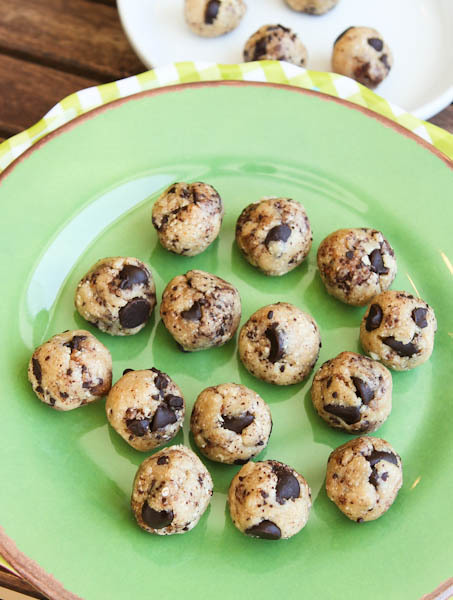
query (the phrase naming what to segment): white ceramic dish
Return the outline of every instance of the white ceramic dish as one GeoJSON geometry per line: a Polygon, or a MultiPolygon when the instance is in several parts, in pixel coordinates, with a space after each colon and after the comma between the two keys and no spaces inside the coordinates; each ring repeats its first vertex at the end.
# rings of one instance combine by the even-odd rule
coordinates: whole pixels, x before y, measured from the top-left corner
{"type": "Polygon", "coordinates": [[[317,17],[294,12],[281,0],[247,0],[248,10],[239,27],[228,35],[212,39],[198,37],[189,30],[185,23],[183,13],[184,0],[117,0],[118,9],[125,30],[136,52],[148,67],[186,60],[206,60],[222,63],[242,62],[242,49],[247,38],[262,24],[278,22],[295,30],[304,42],[309,52],[308,69],[329,72],[332,45],[338,34],[351,25],[365,25],[374,27],[380,31],[394,52],[395,62],[390,75],[375,91],[388,100],[423,119],[429,118],[447,106],[453,99],[453,40],[451,33],[453,22],[453,0],[382,0],[375,2],[368,0],[341,0],[336,8],[325,15],[317,17]]]}

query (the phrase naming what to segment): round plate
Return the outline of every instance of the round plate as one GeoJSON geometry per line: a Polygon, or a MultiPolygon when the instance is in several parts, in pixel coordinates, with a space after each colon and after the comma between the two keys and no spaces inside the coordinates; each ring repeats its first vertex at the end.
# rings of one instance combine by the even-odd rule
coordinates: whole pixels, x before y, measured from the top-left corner
{"type": "Polygon", "coordinates": [[[0,184],[3,230],[0,242],[0,272],[3,285],[0,378],[2,405],[0,432],[2,443],[0,511],[4,532],[0,536],[0,552],[52,598],[121,599],[156,593],[165,598],[232,598],[238,595],[267,599],[299,597],[300,588],[308,598],[338,599],[338,590],[346,590],[350,600],[379,596],[401,600],[418,598],[449,575],[453,543],[444,516],[450,514],[453,485],[450,471],[453,455],[448,398],[451,392],[451,284],[453,247],[449,227],[453,217],[452,164],[422,141],[390,121],[336,99],[300,89],[263,84],[222,82],[172,87],[145,93],[94,110],[41,141],[5,171],[0,184]],[[77,281],[100,256],[133,255],[152,265],[159,298],[168,279],[195,267],[215,273],[237,285],[243,301],[243,323],[256,308],[284,299],[313,314],[321,329],[323,344],[319,364],[343,350],[359,351],[358,328],[364,309],[345,306],[326,294],[316,269],[316,247],[329,232],[343,226],[370,226],[383,230],[395,249],[400,270],[393,288],[413,290],[436,308],[439,326],[433,359],[413,372],[394,374],[394,411],[376,435],[388,440],[403,457],[405,483],[392,509],[379,520],[360,525],[346,519],[328,499],[323,486],[328,453],[351,437],[333,430],[317,417],[310,402],[310,380],[284,389],[260,382],[244,370],[237,357],[236,339],[221,348],[190,354],[180,353],[156,312],[149,326],[131,338],[111,338],[88,325],[74,312],[73,297],[77,281]],[[167,538],[150,536],[136,526],[128,505],[134,473],[145,456],[129,447],[107,424],[103,401],[69,413],[57,413],[37,400],[27,380],[26,369],[33,348],[57,332],[78,327],[87,327],[112,351],[115,381],[125,368],[156,367],[170,374],[184,391],[188,406],[185,427],[173,442],[194,446],[187,430],[190,411],[197,394],[206,386],[235,380],[255,389],[271,406],[275,426],[268,447],[259,458],[274,458],[290,464],[306,477],[313,491],[314,506],[306,529],[289,541],[273,542],[248,538],[233,528],[226,506],[227,487],[238,468],[205,461],[216,483],[212,504],[193,532],[167,538]],[[267,195],[291,196],[304,204],[314,229],[314,246],[304,265],[282,278],[269,278],[252,268],[240,254],[234,242],[234,223],[245,205],[267,195]],[[150,222],[151,204],[165,187],[177,180],[204,180],[216,186],[225,201],[226,215],[219,239],[200,256],[187,259],[162,250],[150,222]],[[52,573],[70,593],[45,573],[52,573]]]}

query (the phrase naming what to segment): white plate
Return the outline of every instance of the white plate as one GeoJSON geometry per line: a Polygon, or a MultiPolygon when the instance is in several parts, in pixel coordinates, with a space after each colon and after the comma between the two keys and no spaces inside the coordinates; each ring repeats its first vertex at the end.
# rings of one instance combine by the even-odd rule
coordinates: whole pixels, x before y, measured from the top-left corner
{"type": "Polygon", "coordinates": [[[308,69],[329,72],[332,46],[338,34],[351,25],[364,25],[374,27],[380,31],[392,49],[395,60],[390,76],[375,90],[383,97],[420,118],[427,119],[446,107],[453,99],[453,0],[341,0],[333,10],[320,17],[306,15],[290,10],[283,0],[247,0],[248,10],[239,27],[227,35],[212,39],[198,37],[189,30],[185,23],[183,13],[184,0],[116,0],[124,28],[137,54],[148,67],[159,66],[170,62],[204,60],[228,64],[242,62],[242,49],[247,38],[262,25],[269,23],[280,23],[293,29],[299,34],[309,52],[308,69]]]}

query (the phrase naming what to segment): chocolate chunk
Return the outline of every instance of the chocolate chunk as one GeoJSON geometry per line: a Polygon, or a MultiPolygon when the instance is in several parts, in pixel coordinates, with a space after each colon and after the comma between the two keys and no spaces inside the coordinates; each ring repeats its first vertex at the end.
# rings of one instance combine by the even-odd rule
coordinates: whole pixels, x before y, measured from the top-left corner
{"type": "Polygon", "coordinates": [[[164,465],[169,463],[169,457],[165,455],[158,457],[157,464],[160,465],[164,465]]]}
{"type": "Polygon", "coordinates": [[[171,410],[178,410],[182,409],[184,405],[184,401],[181,397],[170,394],[169,394],[165,396],[164,400],[171,410]]]}
{"type": "Polygon", "coordinates": [[[165,404],[161,404],[157,409],[152,420],[151,426],[150,428],[152,432],[165,428],[168,425],[177,422],[177,418],[173,410],[169,409],[165,404]]]}
{"type": "Polygon", "coordinates": [[[245,534],[255,537],[263,539],[276,540],[281,538],[281,530],[276,524],[269,520],[263,520],[259,524],[245,530],[245,534]]]}
{"type": "Polygon", "coordinates": [[[127,427],[131,433],[138,437],[143,437],[148,432],[150,423],[150,419],[131,419],[126,421],[127,427]]]}
{"type": "Polygon", "coordinates": [[[413,310],[411,314],[412,318],[418,327],[423,328],[427,327],[428,323],[427,322],[426,317],[428,310],[427,308],[417,308],[413,310]]]}
{"type": "Polygon", "coordinates": [[[266,56],[267,52],[267,42],[265,37],[263,37],[257,42],[255,46],[253,55],[252,60],[255,61],[266,56]]]}
{"type": "Polygon", "coordinates": [[[266,237],[264,243],[268,249],[270,243],[278,241],[286,242],[291,235],[291,229],[287,224],[282,224],[272,228],[268,233],[266,237]]]}
{"type": "Polygon", "coordinates": [[[338,36],[335,40],[334,42],[334,46],[347,32],[354,28],[352,25],[351,27],[349,27],[341,33],[338,36]]]}
{"type": "Polygon", "coordinates": [[[194,321],[198,321],[200,320],[202,316],[200,303],[197,301],[195,301],[190,309],[181,312],[181,315],[184,319],[194,321]]]}
{"type": "Polygon", "coordinates": [[[149,316],[151,307],[150,303],[145,298],[134,298],[119,310],[119,320],[122,327],[126,329],[132,329],[146,322],[149,316]]]}
{"type": "Polygon", "coordinates": [[[49,403],[52,407],[53,406],[56,404],[56,399],[52,397],[50,397],[49,399],[49,403]]]}
{"type": "Polygon", "coordinates": [[[382,342],[393,350],[401,357],[410,357],[418,353],[418,349],[416,345],[411,342],[406,344],[400,341],[396,340],[392,335],[388,337],[382,338],[382,342]]]}
{"type": "Polygon", "coordinates": [[[364,519],[360,517],[355,521],[358,523],[363,523],[364,521],[364,519]]]}
{"type": "Polygon", "coordinates": [[[161,529],[168,526],[172,523],[174,516],[173,511],[157,511],[153,509],[149,506],[146,500],[142,508],[142,518],[145,523],[150,527],[154,529],[161,529]]]}
{"type": "Polygon", "coordinates": [[[234,462],[235,465],[243,465],[248,463],[249,461],[249,459],[236,459],[234,462]]]}
{"type": "Polygon", "coordinates": [[[230,430],[238,434],[241,434],[243,430],[247,427],[254,421],[254,417],[251,413],[247,411],[246,413],[239,416],[234,416],[222,415],[223,422],[222,425],[223,428],[230,430]]]}
{"type": "Polygon", "coordinates": [[[120,289],[131,289],[133,285],[143,285],[148,283],[149,279],[147,273],[141,268],[137,266],[133,265],[125,265],[119,275],[121,281],[119,285],[120,289]]]}
{"type": "Polygon", "coordinates": [[[218,15],[221,3],[220,0],[211,0],[207,3],[205,11],[204,20],[206,24],[213,24],[218,15]]]}
{"type": "MultiPolygon", "coordinates": [[[[369,477],[369,481],[376,489],[379,481],[379,475],[375,466],[379,461],[384,460],[393,464],[398,465],[398,460],[395,454],[389,452],[373,450],[369,456],[364,456],[369,463],[372,469],[372,471],[369,477]]],[[[385,473],[386,477],[381,478],[385,481],[388,477],[388,473],[385,473]]]]}
{"type": "Polygon", "coordinates": [[[372,331],[380,327],[382,320],[383,316],[383,312],[381,308],[378,304],[372,304],[369,311],[366,321],[366,331],[372,331]]]}
{"type": "Polygon", "coordinates": [[[383,260],[382,255],[379,249],[375,249],[370,253],[369,257],[371,265],[371,270],[379,275],[384,274],[388,274],[389,270],[384,264],[383,260]]]}
{"type": "Polygon", "coordinates": [[[158,390],[162,393],[167,388],[169,381],[169,379],[167,375],[161,371],[153,367],[153,368],[149,369],[156,374],[156,376],[154,380],[154,384],[158,390]]]}
{"type": "Polygon", "coordinates": [[[72,350],[81,351],[81,342],[85,340],[88,336],[82,336],[76,335],[69,341],[63,344],[66,347],[70,348],[72,352],[72,350]]]}
{"type": "Polygon", "coordinates": [[[378,52],[382,51],[383,47],[383,41],[379,38],[368,38],[367,43],[372,47],[378,52]]]}
{"type": "Polygon", "coordinates": [[[352,251],[348,251],[346,252],[346,256],[348,259],[352,259],[354,255],[354,252],[352,251]]]}
{"type": "Polygon", "coordinates": [[[351,378],[356,389],[356,394],[361,398],[363,403],[367,405],[374,397],[375,392],[368,385],[368,384],[361,379],[357,377],[351,377],[351,378]]]}
{"type": "Polygon", "coordinates": [[[35,392],[36,390],[36,393],[44,395],[44,391],[42,387],[41,386],[37,386],[35,392]]]}
{"type": "Polygon", "coordinates": [[[300,486],[298,480],[288,468],[282,465],[275,464],[271,467],[277,477],[276,496],[277,501],[279,504],[283,504],[288,500],[298,498],[300,495],[300,486]]]}
{"type": "Polygon", "coordinates": [[[360,407],[352,406],[340,406],[333,404],[328,404],[323,407],[326,411],[340,418],[349,425],[359,422],[361,417],[360,411],[360,407]]]}
{"type": "Polygon", "coordinates": [[[60,397],[63,399],[67,399],[69,396],[69,394],[65,392],[59,392],[60,397]]]}
{"type": "Polygon", "coordinates": [[[42,372],[40,363],[37,359],[33,358],[32,359],[32,370],[38,384],[40,384],[42,380],[42,372]]]}
{"type": "Polygon", "coordinates": [[[391,67],[388,61],[388,56],[387,54],[383,54],[380,58],[379,60],[381,61],[388,71],[389,69],[390,71],[391,67]]]}
{"type": "Polygon", "coordinates": [[[127,368],[123,371],[123,377],[126,374],[130,372],[133,372],[134,370],[135,369],[127,368]]]}
{"type": "Polygon", "coordinates": [[[269,319],[272,319],[274,314],[274,312],[273,311],[269,311],[267,315],[268,320],[269,319]]]}
{"type": "Polygon", "coordinates": [[[272,363],[278,362],[285,354],[284,347],[284,337],[282,333],[277,329],[277,324],[274,324],[270,327],[265,330],[265,335],[268,339],[270,343],[270,350],[268,360],[272,363]]]}

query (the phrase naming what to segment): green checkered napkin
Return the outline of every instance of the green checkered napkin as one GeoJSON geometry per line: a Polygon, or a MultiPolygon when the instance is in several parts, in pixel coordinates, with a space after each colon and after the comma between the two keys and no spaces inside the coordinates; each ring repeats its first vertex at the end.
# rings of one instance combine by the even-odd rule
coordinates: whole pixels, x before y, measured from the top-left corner
{"type": "Polygon", "coordinates": [[[170,85],[201,81],[233,80],[266,82],[284,84],[317,91],[341,98],[376,111],[405,127],[430,143],[453,159],[453,136],[446,131],[429,123],[422,121],[387,101],[353,80],[336,74],[306,70],[288,63],[276,61],[261,61],[234,65],[224,65],[202,62],[187,62],[175,63],[115,82],[85,89],[70,95],[57,104],[35,125],[0,144],[0,172],[34,143],[63,124],[92,109],[115,100],[143,91],[170,85]]]}

